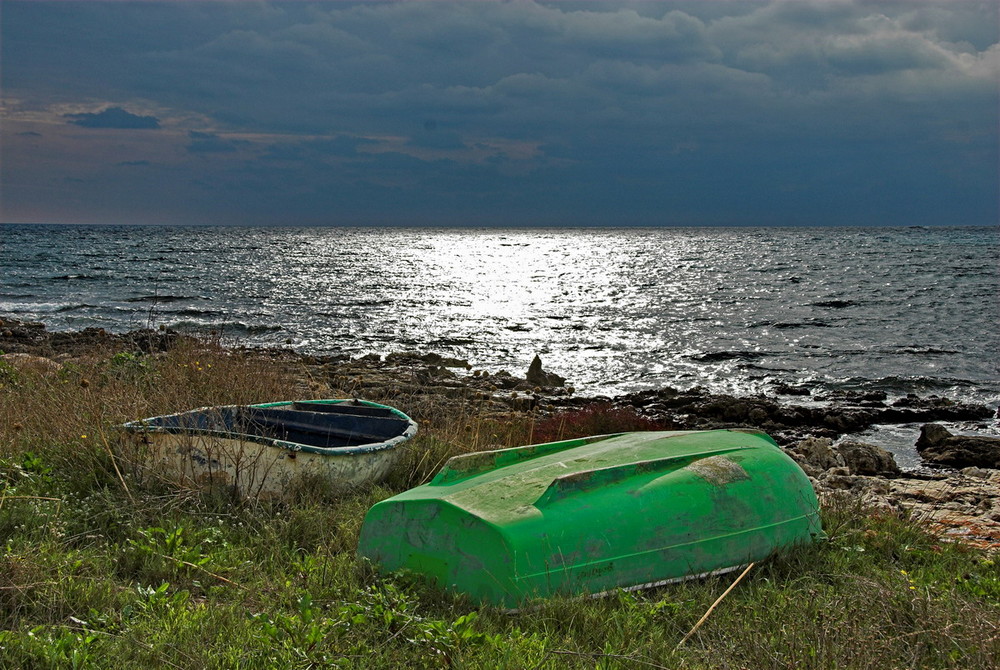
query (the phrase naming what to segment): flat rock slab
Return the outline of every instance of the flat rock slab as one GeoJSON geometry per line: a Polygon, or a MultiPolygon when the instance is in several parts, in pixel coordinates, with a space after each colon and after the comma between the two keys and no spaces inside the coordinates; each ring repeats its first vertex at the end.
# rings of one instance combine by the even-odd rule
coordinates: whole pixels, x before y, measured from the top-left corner
{"type": "Polygon", "coordinates": [[[846,468],[832,468],[812,480],[820,499],[828,499],[840,496],[859,498],[867,505],[891,513],[905,512],[947,541],[961,541],[983,549],[993,554],[1000,553],[1000,470],[970,468],[957,472],[890,478],[846,474],[846,468]]]}
{"type": "Polygon", "coordinates": [[[911,512],[914,518],[928,523],[938,528],[947,539],[959,539],[994,552],[1000,551],[1000,470],[989,470],[970,468],[965,471],[944,476],[939,479],[899,479],[889,480],[890,489],[889,496],[911,512]]]}

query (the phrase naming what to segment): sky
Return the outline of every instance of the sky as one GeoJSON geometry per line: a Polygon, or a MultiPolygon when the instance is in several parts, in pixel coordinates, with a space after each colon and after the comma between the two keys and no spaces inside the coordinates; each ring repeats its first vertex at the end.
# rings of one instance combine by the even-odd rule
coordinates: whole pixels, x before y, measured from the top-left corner
{"type": "Polygon", "coordinates": [[[0,5],[0,221],[45,223],[337,225],[993,225],[998,222],[1000,4],[995,0],[891,1],[827,0],[640,2],[461,2],[35,1],[1,0],[0,5]]]}

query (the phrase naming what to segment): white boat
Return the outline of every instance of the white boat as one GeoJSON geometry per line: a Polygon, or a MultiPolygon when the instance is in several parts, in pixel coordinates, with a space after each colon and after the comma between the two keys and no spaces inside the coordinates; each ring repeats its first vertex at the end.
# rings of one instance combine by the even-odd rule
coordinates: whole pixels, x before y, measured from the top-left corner
{"type": "Polygon", "coordinates": [[[358,399],[329,399],[208,407],[126,423],[123,428],[149,448],[144,461],[152,471],[180,484],[198,487],[216,485],[234,486],[243,496],[257,498],[280,497],[294,481],[303,477],[315,477],[327,482],[336,489],[345,489],[381,480],[400,454],[399,446],[417,434],[417,424],[405,414],[392,407],[358,399]]]}

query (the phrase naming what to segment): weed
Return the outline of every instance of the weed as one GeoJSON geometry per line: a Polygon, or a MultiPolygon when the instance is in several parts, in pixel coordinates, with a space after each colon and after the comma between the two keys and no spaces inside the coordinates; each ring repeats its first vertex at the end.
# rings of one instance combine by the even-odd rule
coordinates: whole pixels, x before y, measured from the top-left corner
{"type": "Polygon", "coordinates": [[[416,394],[398,396],[393,404],[421,420],[421,431],[383,484],[346,492],[331,490],[320,481],[303,481],[284,501],[250,503],[221,492],[202,494],[142,476],[138,454],[115,428],[122,422],[206,405],[259,402],[304,397],[292,365],[218,347],[214,342],[186,343],[157,355],[113,351],[68,363],[55,375],[0,372],[0,668],[276,667],[427,668],[851,668],[993,668],[1000,656],[1000,565],[977,550],[942,541],[906,516],[878,513],[857,502],[831,502],[821,510],[829,541],[788,551],[754,567],[679,650],[678,643],[733,581],[731,575],[590,599],[552,599],[514,616],[445,593],[420,580],[381,577],[354,556],[364,512],[375,502],[427,480],[453,455],[591,434],[666,428],[631,410],[598,405],[548,418],[483,415],[474,402],[438,406],[416,394]]]}
{"type": "Polygon", "coordinates": [[[676,428],[668,422],[643,416],[632,407],[615,407],[607,403],[595,403],[580,409],[558,413],[537,423],[534,428],[532,441],[542,443],[595,435],[611,434],[630,431],[657,430],[670,430],[676,428]]]}

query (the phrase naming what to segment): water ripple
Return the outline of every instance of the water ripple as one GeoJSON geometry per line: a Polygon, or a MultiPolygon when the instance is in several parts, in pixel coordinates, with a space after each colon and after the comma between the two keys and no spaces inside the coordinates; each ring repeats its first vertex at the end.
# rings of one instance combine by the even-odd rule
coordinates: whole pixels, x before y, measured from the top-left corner
{"type": "Polygon", "coordinates": [[[611,392],[667,385],[743,393],[763,392],[778,384],[806,383],[818,388],[885,384],[898,394],[930,388],[971,399],[1000,399],[997,365],[1000,279],[995,260],[1000,254],[996,230],[991,228],[527,229],[451,229],[88,227],[3,225],[0,312],[44,321],[54,330],[93,325],[119,331],[146,324],[237,333],[249,343],[294,346],[317,353],[380,353],[417,348],[465,358],[478,367],[524,371],[535,353],[542,353],[546,367],[567,377],[582,391],[611,392]]]}

